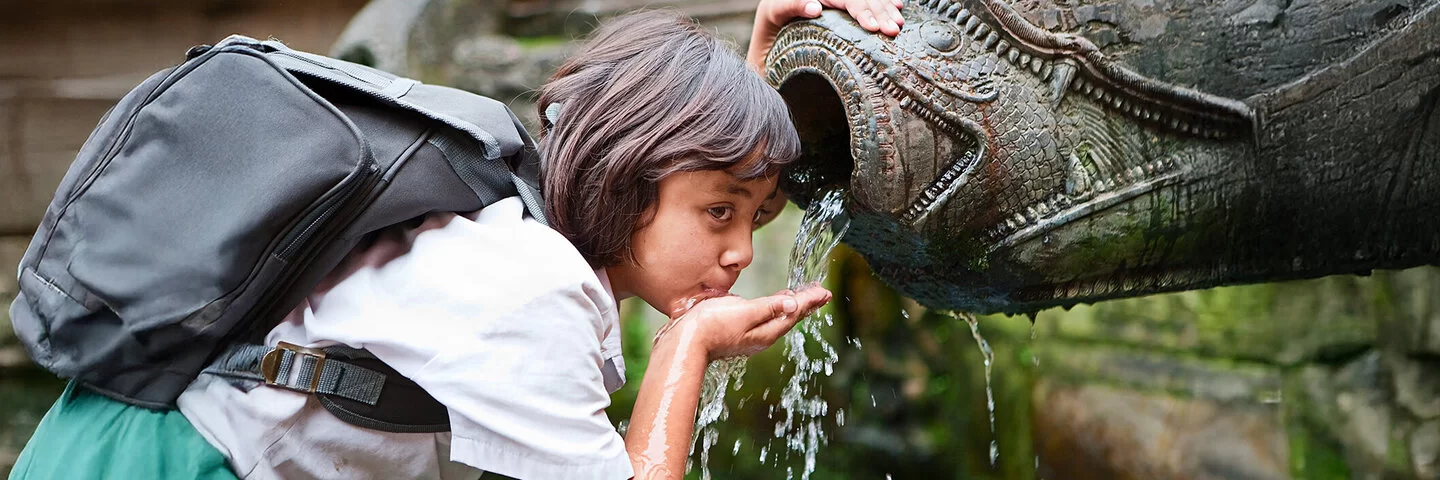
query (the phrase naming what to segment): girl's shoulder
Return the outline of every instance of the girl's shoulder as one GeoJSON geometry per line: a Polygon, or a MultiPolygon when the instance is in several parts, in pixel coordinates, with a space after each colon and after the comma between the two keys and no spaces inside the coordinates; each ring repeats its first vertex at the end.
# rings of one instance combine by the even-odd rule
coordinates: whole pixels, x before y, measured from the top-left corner
{"type": "Polygon", "coordinates": [[[492,310],[511,302],[591,289],[601,284],[596,273],[563,235],[525,214],[524,205],[517,196],[497,201],[481,210],[465,213],[436,212],[426,215],[419,224],[409,223],[388,228],[377,233],[365,244],[353,250],[340,266],[333,270],[312,294],[311,301],[332,296],[346,290],[365,290],[367,295],[377,294],[414,308],[436,305],[483,302],[492,310]]]}
{"type": "Polygon", "coordinates": [[[407,257],[430,278],[441,281],[448,279],[467,284],[484,284],[492,288],[511,290],[574,288],[586,283],[599,283],[595,273],[574,246],[560,233],[524,214],[523,205],[516,196],[498,201],[482,210],[465,214],[433,214],[416,234],[407,257]],[[433,224],[435,228],[423,229],[433,224]]]}

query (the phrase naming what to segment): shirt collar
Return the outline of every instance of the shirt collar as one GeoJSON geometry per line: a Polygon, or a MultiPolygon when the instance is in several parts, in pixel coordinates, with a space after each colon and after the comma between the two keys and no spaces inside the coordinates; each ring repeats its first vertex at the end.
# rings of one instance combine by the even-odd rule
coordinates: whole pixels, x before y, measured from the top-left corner
{"type": "Polygon", "coordinates": [[[594,271],[600,283],[613,302],[616,302],[618,308],[618,301],[612,287],[605,268],[599,268],[594,271]]]}

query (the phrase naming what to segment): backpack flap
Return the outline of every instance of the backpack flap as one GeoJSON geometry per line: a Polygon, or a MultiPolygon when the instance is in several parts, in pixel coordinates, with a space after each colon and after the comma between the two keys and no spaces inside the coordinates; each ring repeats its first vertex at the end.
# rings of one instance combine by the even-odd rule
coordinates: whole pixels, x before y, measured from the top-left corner
{"type": "Polygon", "coordinates": [[[456,172],[483,198],[490,188],[488,171],[501,167],[507,172],[531,215],[542,223],[546,222],[539,187],[540,159],[533,141],[520,122],[506,105],[495,100],[451,87],[429,85],[358,64],[293,50],[276,41],[261,42],[234,34],[219,45],[240,44],[263,50],[271,60],[295,74],[322,80],[375,97],[382,102],[410,110],[443,123],[466,134],[480,145],[483,155],[465,154],[449,155],[456,172]]]}

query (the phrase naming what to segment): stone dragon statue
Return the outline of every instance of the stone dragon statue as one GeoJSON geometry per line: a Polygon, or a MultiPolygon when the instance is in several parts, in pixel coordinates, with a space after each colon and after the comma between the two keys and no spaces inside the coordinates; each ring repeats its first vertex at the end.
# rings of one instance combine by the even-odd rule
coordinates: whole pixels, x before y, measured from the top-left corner
{"type": "Polygon", "coordinates": [[[802,204],[828,188],[847,188],[852,225],[845,241],[866,256],[875,271],[906,294],[931,307],[1014,313],[1152,293],[1435,264],[1440,258],[1440,11],[1435,0],[1404,2],[1233,0],[1205,3],[1134,0],[1078,6],[1075,0],[913,0],[902,10],[907,23],[894,39],[865,31],[837,11],[783,28],[767,60],[767,78],[789,101],[808,153],[783,181],[785,191],[802,204]]]}

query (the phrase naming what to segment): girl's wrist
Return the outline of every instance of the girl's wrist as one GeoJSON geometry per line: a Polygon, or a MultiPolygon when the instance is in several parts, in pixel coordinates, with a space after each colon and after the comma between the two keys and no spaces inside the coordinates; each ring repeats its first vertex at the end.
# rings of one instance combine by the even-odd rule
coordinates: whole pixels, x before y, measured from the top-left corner
{"type": "Polygon", "coordinates": [[[668,350],[672,353],[684,353],[702,356],[708,360],[713,349],[695,319],[681,317],[683,318],[672,320],[674,324],[657,338],[654,345],[655,350],[668,350]]]}

